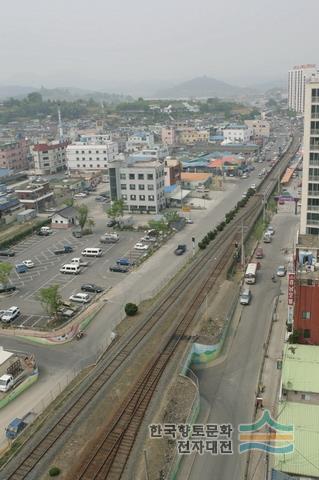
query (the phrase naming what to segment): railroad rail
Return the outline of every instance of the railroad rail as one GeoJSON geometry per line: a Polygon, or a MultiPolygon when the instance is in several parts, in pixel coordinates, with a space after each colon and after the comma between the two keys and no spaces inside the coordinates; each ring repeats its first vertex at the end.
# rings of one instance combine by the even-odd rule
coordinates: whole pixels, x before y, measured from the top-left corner
{"type": "MultiPolygon", "coordinates": [[[[67,409],[59,414],[48,431],[39,432],[39,437],[35,445],[24,454],[8,473],[7,480],[19,480],[29,477],[46,454],[53,447],[105,384],[111,380],[115,373],[130,357],[137,347],[153,329],[157,328],[159,320],[166,315],[176,302],[180,300],[190,283],[200,280],[200,288],[196,292],[190,306],[177,325],[173,325],[160,354],[155,356],[153,360],[143,372],[141,378],[115,414],[98,446],[91,456],[86,459],[74,478],[83,479],[119,478],[125,466],[137,432],[144,417],[147,407],[160,378],[169,360],[174,353],[205,297],[206,293],[216,282],[230,257],[230,251],[239,235],[238,228],[243,222],[247,222],[251,228],[261,212],[263,199],[256,194],[217,237],[205,251],[201,252],[188,270],[181,278],[156,305],[140,327],[130,335],[111,347],[111,353],[96,366],[94,378],[89,381],[84,391],[74,395],[67,409]],[[203,275],[204,267],[212,257],[212,253],[219,258],[216,264],[203,275]]],[[[259,193],[270,195],[284,167],[278,163],[267,176],[259,189],[259,193]]],[[[286,154],[288,159],[290,154],[295,153],[298,143],[295,138],[286,154]]],[[[288,164],[287,159],[281,163],[288,164]]]]}

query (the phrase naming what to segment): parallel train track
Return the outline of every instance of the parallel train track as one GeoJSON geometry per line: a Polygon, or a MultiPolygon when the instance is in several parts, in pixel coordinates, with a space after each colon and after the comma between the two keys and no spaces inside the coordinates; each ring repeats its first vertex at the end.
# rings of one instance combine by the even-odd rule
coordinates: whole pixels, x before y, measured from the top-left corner
{"type": "MultiPolygon", "coordinates": [[[[256,195],[249,200],[246,207],[238,212],[234,220],[219,234],[214,242],[192,263],[191,267],[158,303],[140,327],[126,339],[114,344],[110,350],[115,356],[109,355],[97,365],[94,378],[89,382],[85,391],[76,395],[66,410],[59,415],[49,430],[40,434],[37,443],[17,463],[5,478],[9,480],[18,480],[32,477],[32,473],[44,456],[57,442],[105,384],[111,380],[115,373],[132,354],[136,348],[158,324],[163,316],[169,313],[175,302],[180,300],[189,284],[195,281],[200,282],[190,306],[167,338],[167,342],[160,353],[156,355],[141,375],[137,384],[119,408],[94,451],[86,458],[73,478],[87,480],[111,478],[115,480],[121,477],[134,442],[137,433],[155,389],[167,364],[196,314],[208,291],[216,282],[226,265],[233,248],[234,241],[238,239],[238,227],[244,222],[251,227],[261,213],[262,205],[262,196],[256,195]],[[212,259],[212,253],[219,259],[211,269],[207,270],[208,260],[212,259]]],[[[289,163],[287,159],[275,166],[259,188],[261,194],[270,194],[273,186],[284,167],[281,163],[289,163]]],[[[295,139],[287,152],[287,157],[296,151],[297,143],[295,139]]]]}

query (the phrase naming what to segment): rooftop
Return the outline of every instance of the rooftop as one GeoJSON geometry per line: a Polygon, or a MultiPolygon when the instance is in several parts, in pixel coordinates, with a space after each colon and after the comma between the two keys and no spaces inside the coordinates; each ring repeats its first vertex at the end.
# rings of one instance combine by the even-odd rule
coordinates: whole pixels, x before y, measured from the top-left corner
{"type": "Polygon", "coordinates": [[[6,351],[2,348],[4,347],[0,347],[0,365],[1,365],[7,361],[10,358],[14,355],[12,352],[6,351]]]}
{"type": "Polygon", "coordinates": [[[305,392],[319,393],[319,346],[302,345],[292,344],[285,344],[284,351],[284,357],[282,371],[282,385],[284,389],[305,392]]]}
{"type": "Polygon", "coordinates": [[[196,173],[186,172],[182,172],[181,175],[182,181],[186,182],[199,181],[204,181],[211,177],[211,174],[209,173],[196,173]]]}
{"type": "Polygon", "coordinates": [[[293,453],[287,454],[280,454],[274,455],[275,468],[281,471],[312,478],[318,478],[319,472],[319,452],[318,448],[319,442],[319,405],[308,405],[291,402],[283,402],[279,407],[279,414],[277,421],[281,423],[294,426],[294,449],[293,453]]]}

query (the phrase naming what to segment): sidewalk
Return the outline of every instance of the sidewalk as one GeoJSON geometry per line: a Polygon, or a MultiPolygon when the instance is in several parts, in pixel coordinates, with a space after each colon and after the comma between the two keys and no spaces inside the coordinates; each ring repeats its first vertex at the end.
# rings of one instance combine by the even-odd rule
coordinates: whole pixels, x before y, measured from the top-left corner
{"type": "MultiPolygon", "coordinates": [[[[281,294],[278,299],[277,307],[274,311],[272,322],[271,333],[268,344],[265,345],[265,359],[260,378],[260,385],[265,387],[262,397],[263,409],[269,410],[272,417],[276,419],[280,384],[281,378],[281,370],[277,370],[277,361],[282,359],[282,354],[286,331],[287,307],[287,276],[281,280],[281,294]]],[[[273,463],[274,457],[258,451],[251,451],[249,458],[248,472],[244,479],[251,480],[269,480],[271,477],[271,470],[273,463]]],[[[258,407],[255,418],[257,420],[262,416],[263,410],[258,407]]]]}

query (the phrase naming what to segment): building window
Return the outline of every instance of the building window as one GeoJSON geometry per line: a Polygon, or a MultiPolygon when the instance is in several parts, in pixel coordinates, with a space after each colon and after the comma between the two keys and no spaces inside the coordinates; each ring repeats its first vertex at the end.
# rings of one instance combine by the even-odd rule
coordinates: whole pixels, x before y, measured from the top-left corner
{"type": "Polygon", "coordinates": [[[135,174],[134,173],[130,173],[129,175],[129,179],[132,180],[136,179],[135,178],[135,174]]]}
{"type": "Polygon", "coordinates": [[[147,180],[153,180],[154,177],[153,174],[147,174],[147,180]]]}
{"type": "Polygon", "coordinates": [[[140,174],[142,173],[138,174],[138,180],[144,180],[144,174],[140,174]]]}
{"type": "Polygon", "coordinates": [[[303,332],[303,338],[309,338],[311,337],[311,333],[310,329],[304,329],[303,332]]]}
{"type": "Polygon", "coordinates": [[[94,165],[90,164],[90,168],[93,168],[93,166],[94,165]]]}
{"type": "Polygon", "coordinates": [[[123,200],[127,200],[127,195],[126,194],[122,194],[122,198],[123,200]]]}
{"type": "Polygon", "coordinates": [[[136,185],[134,184],[130,184],[129,187],[130,190],[135,190],[136,189],[136,185]]]}
{"type": "Polygon", "coordinates": [[[120,179],[123,180],[127,179],[126,178],[126,174],[125,173],[121,173],[120,175],[120,179]]]}
{"type": "Polygon", "coordinates": [[[148,195],[148,200],[150,201],[154,201],[154,195],[148,195]]]}
{"type": "Polygon", "coordinates": [[[147,189],[150,191],[153,191],[154,189],[154,185],[148,185],[147,189]]]}
{"type": "Polygon", "coordinates": [[[86,164],[82,164],[82,168],[86,168],[86,164]]]}
{"type": "Polygon", "coordinates": [[[100,168],[100,164],[95,165],[98,167],[96,168],[100,168]]]}
{"type": "Polygon", "coordinates": [[[136,195],[130,195],[130,199],[132,200],[136,200],[136,195]]]}
{"type": "Polygon", "coordinates": [[[145,190],[145,186],[143,184],[139,184],[141,185],[138,185],[139,190],[145,190]]]}
{"type": "Polygon", "coordinates": [[[305,320],[309,320],[311,317],[311,312],[309,311],[303,311],[302,314],[302,319],[305,320]]]}
{"type": "Polygon", "coordinates": [[[145,195],[139,195],[139,199],[143,201],[145,201],[145,195]]]}
{"type": "Polygon", "coordinates": [[[77,164],[77,168],[80,168],[80,164],[77,164]]]}
{"type": "Polygon", "coordinates": [[[126,184],[121,184],[121,190],[126,190],[127,188],[126,184]]]}

